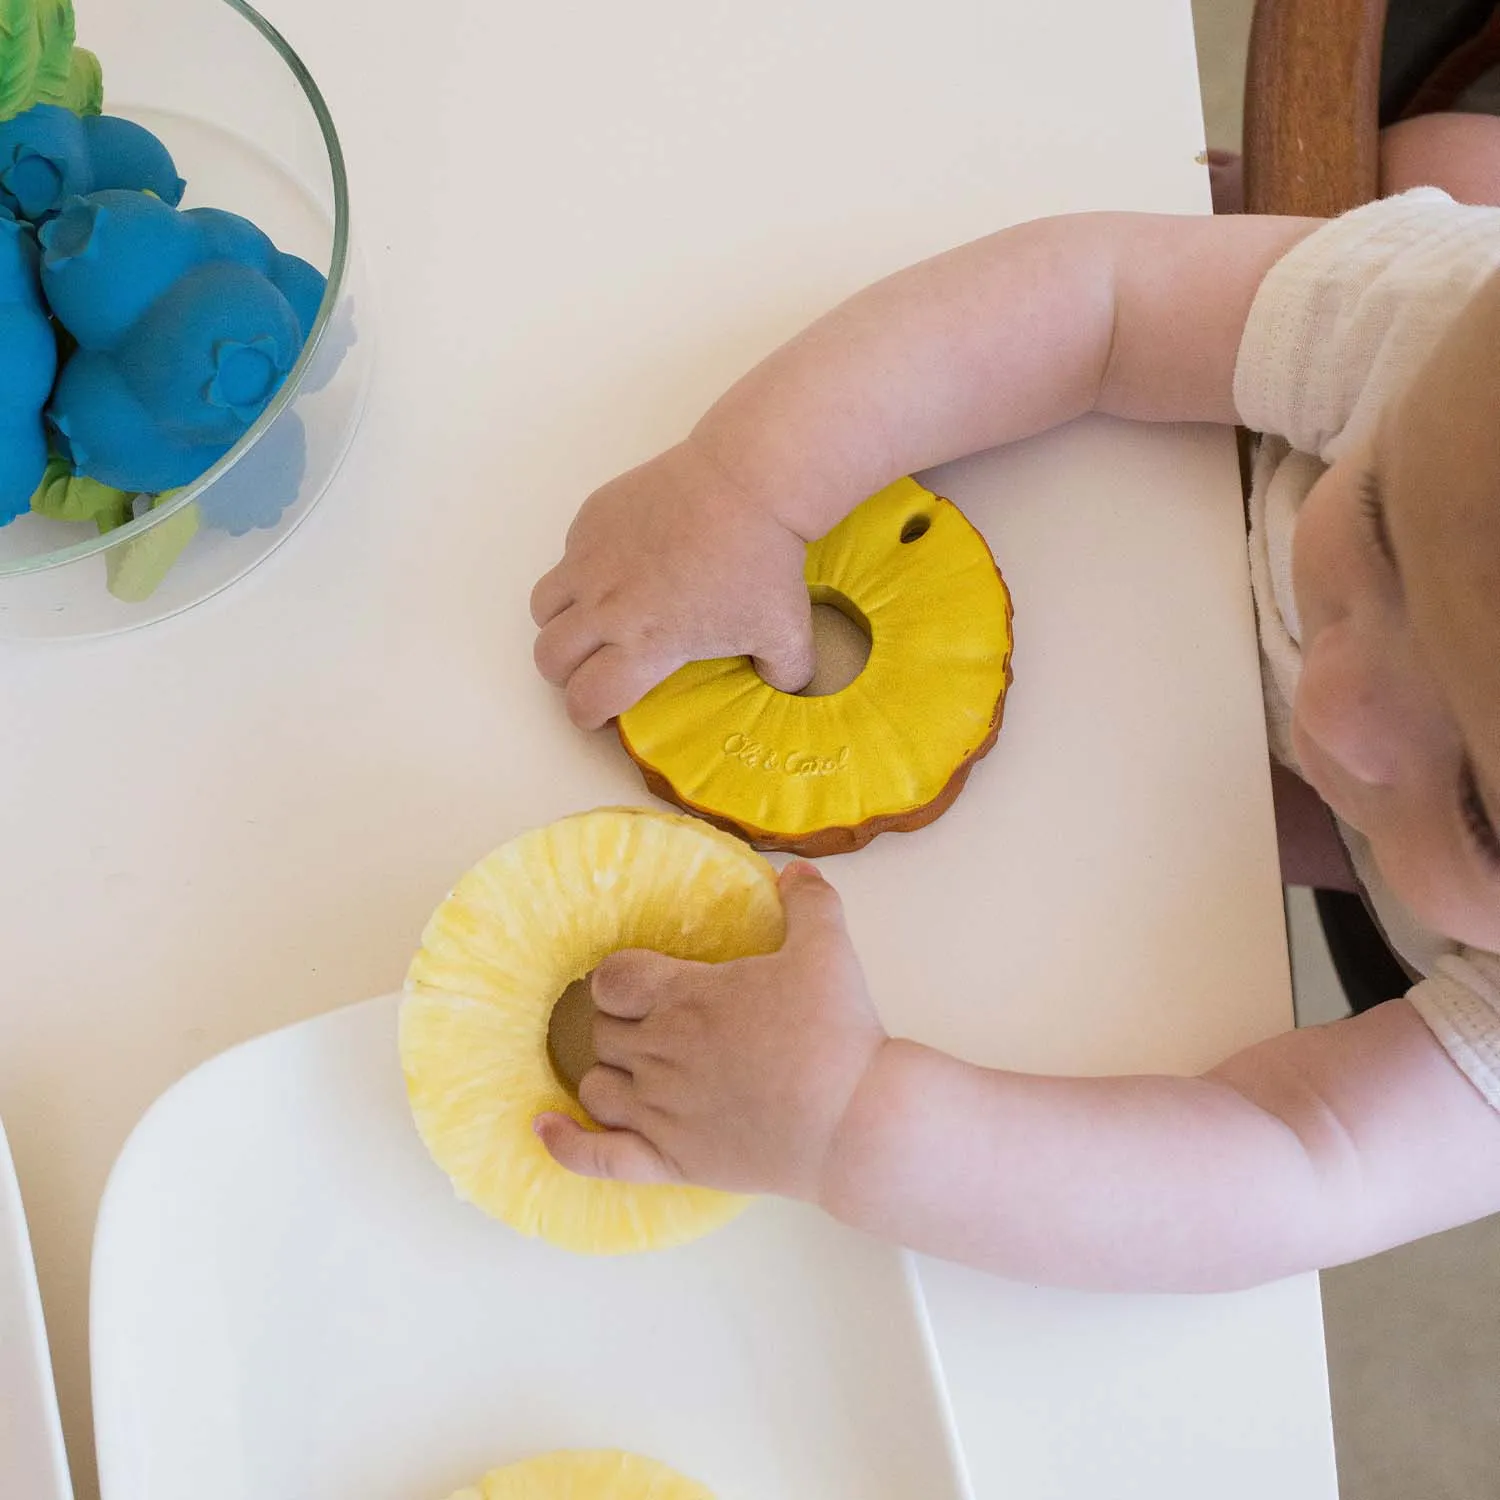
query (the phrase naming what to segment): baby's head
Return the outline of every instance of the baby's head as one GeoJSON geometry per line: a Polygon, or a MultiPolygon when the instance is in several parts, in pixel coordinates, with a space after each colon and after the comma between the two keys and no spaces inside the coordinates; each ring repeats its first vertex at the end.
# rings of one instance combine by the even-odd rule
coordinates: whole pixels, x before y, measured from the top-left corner
{"type": "Polygon", "coordinates": [[[1293,738],[1305,775],[1340,816],[1368,837],[1377,863],[1398,896],[1432,929],[1477,946],[1500,952],[1500,276],[1484,286],[1402,396],[1384,411],[1370,444],[1331,466],[1304,502],[1294,540],[1294,582],[1302,628],[1303,672],[1294,708],[1293,738]]]}

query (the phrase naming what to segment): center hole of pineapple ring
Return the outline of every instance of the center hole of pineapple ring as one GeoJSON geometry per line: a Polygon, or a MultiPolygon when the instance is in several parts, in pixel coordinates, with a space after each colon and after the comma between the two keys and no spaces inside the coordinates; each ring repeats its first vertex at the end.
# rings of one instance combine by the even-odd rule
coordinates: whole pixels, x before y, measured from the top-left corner
{"type": "Polygon", "coordinates": [[[831,695],[843,690],[859,677],[870,656],[872,639],[868,622],[857,606],[835,590],[820,586],[810,589],[812,602],[811,617],[815,662],[814,676],[797,696],[811,698],[831,695]]]}
{"type": "Polygon", "coordinates": [[[549,1019],[546,1042],[548,1058],[558,1082],[576,1101],[581,1079],[597,1062],[592,1039],[592,1026],[595,1010],[587,975],[568,984],[554,1005],[549,1019]]]}

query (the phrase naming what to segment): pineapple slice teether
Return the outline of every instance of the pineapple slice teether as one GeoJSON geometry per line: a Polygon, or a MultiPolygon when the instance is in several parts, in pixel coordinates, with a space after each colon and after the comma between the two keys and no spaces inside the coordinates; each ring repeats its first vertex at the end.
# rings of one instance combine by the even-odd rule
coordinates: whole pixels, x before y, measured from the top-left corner
{"type": "Polygon", "coordinates": [[[577,815],[519,836],[470,869],[429,921],[409,972],[400,1021],[400,1054],[420,1138],[463,1198],[521,1231],[578,1253],[609,1254],[665,1247],[690,1240],[728,1221],[746,1205],[743,1197],[695,1187],[596,1181],[569,1173],[553,1160],[531,1128],[536,1115],[555,1110],[594,1125],[553,1063],[548,1030],[559,997],[614,950],[643,947],[684,959],[715,962],[775,951],[784,939],[784,921],[773,868],[744,843],[694,818],[636,809],[606,809],[577,815]]]}

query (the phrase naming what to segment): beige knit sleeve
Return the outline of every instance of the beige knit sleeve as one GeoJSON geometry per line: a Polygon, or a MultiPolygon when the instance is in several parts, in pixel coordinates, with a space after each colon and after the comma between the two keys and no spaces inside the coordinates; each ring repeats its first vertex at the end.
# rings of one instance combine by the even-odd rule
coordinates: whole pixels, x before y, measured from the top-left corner
{"type": "Polygon", "coordinates": [[[1242,422],[1251,430],[1285,437],[1292,448],[1330,462],[1369,433],[1382,408],[1418,368],[1442,333],[1485,279],[1500,266],[1500,209],[1456,204],[1437,188],[1418,188],[1397,197],[1375,202],[1329,222],[1292,248],[1267,274],[1253,301],[1237,358],[1233,394],[1242,422]]]}
{"type": "Polygon", "coordinates": [[[1409,1000],[1442,1046],[1491,1105],[1500,1110],[1500,956],[1462,948],[1456,954],[1439,959],[1433,973],[1408,992],[1409,1000]]]}

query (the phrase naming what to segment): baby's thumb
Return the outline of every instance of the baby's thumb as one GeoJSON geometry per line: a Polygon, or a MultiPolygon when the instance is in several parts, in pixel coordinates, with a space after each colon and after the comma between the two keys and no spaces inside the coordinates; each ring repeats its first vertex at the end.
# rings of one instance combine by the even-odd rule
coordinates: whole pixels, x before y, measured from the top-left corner
{"type": "Polygon", "coordinates": [[[533,1130],[553,1160],[565,1169],[577,1175],[605,1180],[663,1184],[681,1180],[662,1157],[643,1137],[626,1130],[586,1130],[565,1114],[550,1112],[535,1117],[533,1130]]]}
{"type": "Polygon", "coordinates": [[[782,622],[783,627],[775,639],[767,642],[753,657],[756,670],[769,685],[783,692],[796,693],[807,687],[813,677],[817,662],[811,620],[811,608],[804,595],[804,609],[796,617],[782,622]]]}
{"type": "Polygon", "coordinates": [[[834,888],[810,862],[799,860],[790,864],[781,872],[778,883],[786,921],[786,947],[807,942],[846,941],[846,934],[841,899],[834,888]]]}

